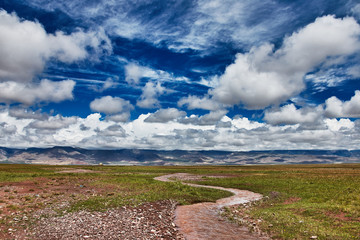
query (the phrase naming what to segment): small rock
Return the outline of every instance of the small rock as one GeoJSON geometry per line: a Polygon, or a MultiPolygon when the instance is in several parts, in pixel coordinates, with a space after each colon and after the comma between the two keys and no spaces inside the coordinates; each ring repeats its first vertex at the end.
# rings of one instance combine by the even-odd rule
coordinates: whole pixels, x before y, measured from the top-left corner
{"type": "Polygon", "coordinates": [[[315,236],[311,236],[310,239],[317,239],[319,237],[315,236]]]}

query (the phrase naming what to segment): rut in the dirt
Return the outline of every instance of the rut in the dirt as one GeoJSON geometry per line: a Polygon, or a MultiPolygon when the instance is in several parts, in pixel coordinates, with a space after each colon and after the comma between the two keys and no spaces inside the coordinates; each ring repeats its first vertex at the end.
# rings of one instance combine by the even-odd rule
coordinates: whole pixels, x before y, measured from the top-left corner
{"type": "MultiPolygon", "coordinates": [[[[261,199],[262,195],[255,193],[249,191],[211,186],[204,186],[202,185],[183,183],[195,187],[203,187],[229,191],[233,193],[234,195],[230,197],[217,200],[216,203],[209,203],[209,202],[177,207],[176,212],[175,224],[178,226],[180,232],[189,240],[196,240],[217,239],[222,240],[247,239],[251,240],[254,239],[269,239],[268,237],[259,235],[259,234],[250,232],[246,227],[241,227],[225,220],[219,216],[219,212],[222,207],[245,203],[261,199]]],[[[155,178],[156,180],[163,181],[172,181],[173,178],[180,179],[185,179],[191,175],[183,173],[176,173],[155,178]]]]}

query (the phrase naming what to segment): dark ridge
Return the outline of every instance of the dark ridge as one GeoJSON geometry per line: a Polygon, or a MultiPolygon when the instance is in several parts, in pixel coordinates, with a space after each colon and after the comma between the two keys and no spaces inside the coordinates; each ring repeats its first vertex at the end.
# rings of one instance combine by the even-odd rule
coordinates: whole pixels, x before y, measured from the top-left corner
{"type": "Polygon", "coordinates": [[[38,148],[16,149],[0,147],[0,163],[27,163],[60,164],[63,162],[65,164],[125,164],[148,165],[200,165],[204,164],[221,165],[261,164],[311,164],[334,163],[342,162],[343,163],[353,163],[360,162],[360,150],[282,150],[260,151],[241,152],[221,151],[197,151],[175,150],[168,151],[164,150],[123,149],[113,150],[104,150],[86,149],[71,147],[65,147],[58,146],[50,148],[38,148]],[[43,157],[39,158],[40,154],[43,157]]]}

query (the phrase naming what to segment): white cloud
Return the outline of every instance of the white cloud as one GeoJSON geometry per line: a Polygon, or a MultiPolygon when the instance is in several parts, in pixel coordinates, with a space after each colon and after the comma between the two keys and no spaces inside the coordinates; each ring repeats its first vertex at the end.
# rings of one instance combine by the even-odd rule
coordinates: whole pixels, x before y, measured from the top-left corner
{"type": "Polygon", "coordinates": [[[222,107],[222,105],[212,99],[209,98],[209,96],[199,97],[190,95],[189,97],[183,98],[178,101],[178,106],[181,107],[185,105],[186,105],[189,110],[197,109],[201,109],[213,111],[220,110],[222,107]]]}
{"type": "Polygon", "coordinates": [[[103,130],[96,129],[97,134],[101,136],[122,137],[121,138],[126,136],[126,132],[125,131],[120,125],[115,124],[113,125],[112,125],[103,130]]]}
{"type": "Polygon", "coordinates": [[[153,82],[147,82],[143,89],[142,95],[141,95],[139,100],[138,100],[136,105],[142,108],[155,108],[160,107],[160,103],[159,102],[158,97],[165,93],[167,90],[167,89],[161,86],[160,82],[157,82],[156,86],[153,82]]]}
{"type": "Polygon", "coordinates": [[[273,38],[275,34],[273,29],[282,30],[284,24],[288,24],[297,12],[291,12],[287,6],[279,5],[270,0],[264,0],[260,2],[231,0],[224,1],[216,0],[180,1],[169,3],[162,7],[155,4],[150,4],[146,1],[138,1],[130,3],[124,0],[109,1],[83,2],[65,0],[61,2],[40,0],[33,0],[28,4],[50,11],[59,9],[75,19],[86,21],[91,24],[95,23],[103,26],[110,34],[130,39],[141,39],[153,44],[166,45],[171,49],[182,51],[189,49],[204,50],[212,50],[219,42],[223,42],[249,46],[255,42],[260,42],[265,38],[273,38]],[[258,11],[265,11],[270,17],[263,19],[257,16],[258,11]]]}
{"type": "Polygon", "coordinates": [[[200,117],[196,115],[191,115],[190,117],[186,117],[182,119],[181,119],[178,121],[184,124],[201,125],[206,125],[213,126],[219,124],[223,126],[231,127],[231,123],[227,121],[226,125],[224,125],[225,122],[219,121],[221,120],[225,117],[228,111],[226,110],[218,110],[216,111],[211,111],[210,113],[200,116],[200,117]]]}
{"type": "Polygon", "coordinates": [[[212,111],[209,113],[204,115],[200,118],[200,122],[203,124],[211,124],[211,125],[216,123],[222,119],[227,113],[229,111],[225,110],[220,110],[216,111],[212,111]]]}
{"type": "Polygon", "coordinates": [[[167,109],[162,109],[158,110],[154,113],[147,117],[144,121],[145,122],[153,122],[164,123],[178,119],[178,118],[186,116],[186,112],[177,110],[176,108],[169,108],[167,109]]]}
{"type": "Polygon", "coordinates": [[[266,125],[264,124],[256,121],[252,121],[245,117],[235,117],[232,119],[225,117],[226,118],[222,120],[225,121],[230,121],[232,124],[234,130],[243,129],[247,130],[251,130],[263,127],[266,125]]]}
{"type": "Polygon", "coordinates": [[[356,78],[360,78],[360,66],[358,65],[354,65],[356,66],[353,66],[347,69],[347,74],[348,74],[353,77],[356,78]]]}
{"type": "MultiPolygon", "coordinates": [[[[339,86],[342,82],[347,80],[350,78],[349,77],[339,72],[339,69],[328,69],[324,71],[320,71],[314,74],[307,74],[305,77],[305,81],[310,82],[312,82],[314,87],[317,91],[323,91],[329,88],[330,87],[335,87],[339,86]]],[[[351,71],[349,70],[346,72],[351,75],[351,71]]]]}
{"type": "Polygon", "coordinates": [[[130,63],[125,66],[125,81],[129,84],[139,84],[140,79],[143,77],[148,69],[144,67],[142,67],[134,63],[130,63]]]}
{"type": "Polygon", "coordinates": [[[264,120],[271,124],[276,125],[286,124],[310,123],[314,123],[320,119],[322,115],[323,111],[323,109],[321,106],[314,109],[315,108],[305,108],[297,109],[294,104],[289,104],[282,107],[278,110],[269,110],[265,111],[264,120]]]}
{"type": "Polygon", "coordinates": [[[45,120],[36,120],[30,123],[27,127],[30,128],[38,129],[51,130],[56,130],[64,128],[67,128],[69,125],[74,124],[77,122],[77,117],[64,117],[60,115],[55,115],[57,116],[52,116],[45,120]]]}
{"type": "Polygon", "coordinates": [[[44,114],[40,112],[40,110],[33,112],[35,111],[29,110],[30,109],[12,107],[12,108],[9,109],[9,116],[19,119],[35,119],[40,120],[48,118],[47,114],[44,114]]]}
{"type": "Polygon", "coordinates": [[[139,84],[141,79],[144,78],[152,79],[152,80],[160,82],[173,82],[171,81],[180,82],[189,82],[189,78],[182,76],[179,77],[167,72],[162,70],[154,69],[147,67],[138,65],[137,63],[132,62],[125,65],[125,80],[128,84],[133,85],[137,85],[139,84]]]}
{"type": "Polygon", "coordinates": [[[107,96],[103,96],[105,97],[98,98],[94,100],[90,103],[90,107],[92,111],[97,112],[108,114],[116,114],[124,112],[128,112],[133,109],[133,107],[130,103],[130,102],[121,98],[117,97],[107,96]]]}
{"type": "Polygon", "coordinates": [[[328,127],[331,131],[336,131],[336,132],[343,129],[350,129],[354,128],[355,124],[351,120],[347,119],[338,119],[340,120],[334,119],[325,119],[325,122],[328,127]]]}
{"type": "Polygon", "coordinates": [[[359,118],[360,118],[360,92],[358,89],[356,92],[355,90],[355,95],[348,101],[344,101],[344,102],[334,96],[326,100],[326,107],[325,112],[327,116],[332,117],[338,118],[342,117],[359,118]]]}
{"type": "Polygon", "coordinates": [[[0,102],[10,103],[14,102],[18,102],[30,105],[37,102],[60,102],[64,100],[68,100],[73,99],[73,91],[75,84],[75,82],[71,80],[67,80],[55,82],[46,79],[42,79],[39,84],[27,83],[28,84],[10,81],[6,82],[0,82],[0,102]]]}
{"type": "Polygon", "coordinates": [[[70,63],[84,59],[89,56],[86,48],[91,48],[96,52],[104,51],[111,52],[112,50],[111,44],[104,32],[100,30],[96,32],[84,32],[80,29],[69,35],[59,31],[54,34],[48,34],[40,23],[20,19],[14,14],[8,14],[5,10],[0,10],[0,41],[1,45],[0,52],[1,57],[0,62],[0,81],[10,81],[27,82],[32,81],[34,76],[42,72],[46,63],[49,59],[53,58],[66,63],[70,63]]]}
{"type": "Polygon", "coordinates": [[[111,120],[109,121],[120,122],[124,122],[128,121],[128,120],[130,117],[130,112],[125,112],[117,114],[107,116],[106,119],[111,120]]]}
{"type": "Polygon", "coordinates": [[[348,17],[341,19],[337,19],[333,16],[326,16],[315,19],[315,22],[308,25],[302,29],[285,38],[282,46],[278,50],[274,51],[274,46],[269,44],[265,44],[259,47],[251,49],[249,53],[241,54],[237,54],[235,62],[227,67],[224,74],[219,78],[219,86],[209,92],[215,99],[225,104],[241,104],[250,109],[260,109],[273,104],[278,104],[301,92],[305,87],[303,78],[307,72],[311,71],[315,67],[326,61],[327,59],[352,54],[360,49],[360,43],[359,39],[360,31],[360,26],[352,17],[348,17]]]}
{"type": "MultiPolygon", "coordinates": [[[[87,148],[136,148],[159,149],[226,150],[236,150],[295,149],[357,149],[360,143],[360,131],[359,124],[348,119],[327,119],[323,120],[324,128],[314,129],[303,129],[296,125],[273,126],[268,124],[250,120],[244,117],[231,118],[224,116],[214,125],[203,125],[170,120],[171,115],[170,111],[161,118],[161,122],[150,122],[146,121],[152,114],[142,114],[136,119],[123,123],[117,123],[109,119],[103,120],[98,112],[84,118],[78,117],[51,116],[46,119],[40,120],[25,118],[10,117],[8,109],[4,108],[0,112],[0,132],[2,136],[0,140],[1,146],[14,147],[28,147],[73,146],[87,148]],[[217,127],[217,123],[228,123],[226,127],[217,127]]],[[[175,110],[173,114],[178,114],[180,120],[184,115],[175,110]]]]}
{"type": "Polygon", "coordinates": [[[4,123],[0,123],[0,133],[3,135],[12,135],[16,133],[17,131],[17,127],[14,125],[9,125],[9,124],[2,122],[4,123]]]}

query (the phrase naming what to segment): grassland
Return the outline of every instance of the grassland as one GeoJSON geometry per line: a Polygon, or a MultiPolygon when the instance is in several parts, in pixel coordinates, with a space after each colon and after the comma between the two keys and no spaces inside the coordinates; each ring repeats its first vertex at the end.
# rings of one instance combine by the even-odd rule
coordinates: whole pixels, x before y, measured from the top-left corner
{"type": "Polygon", "coordinates": [[[155,176],[171,173],[182,172],[207,175],[226,175],[230,177],[217,179],[204,177],[200,184],[245,189],[263,194],[266,198],[246,210],[251,217],[262,219],[261,228],[265,231],[271,232],[272,236],[277,239],[307,239],[311,236],[316,236],[320,239],[360,239],[360,164],[320,165],[230,166],[172,167],[101,166],[68,166],[64,167],[39,165],[16,165],[0,164],[0,170],[1,208],[0,212],[3,216],[0,224],[7,226],[10,212],[20,215],[29,210],[40,209],[50,205],[55,205],[67,199],[68,203],[59,213],[82,210],[100,211],[110,208],[127,205],[134,205],[142,203],[166,199],[173,199],[182,204],[187,204],[205,201],[213,201],[219,198],[230,196],[228,192],[185,186],[178,182],[166,183],[153,180],[155,176]],[[65,172],[69,170],[82,168],[89,172],[65,172]]]}

